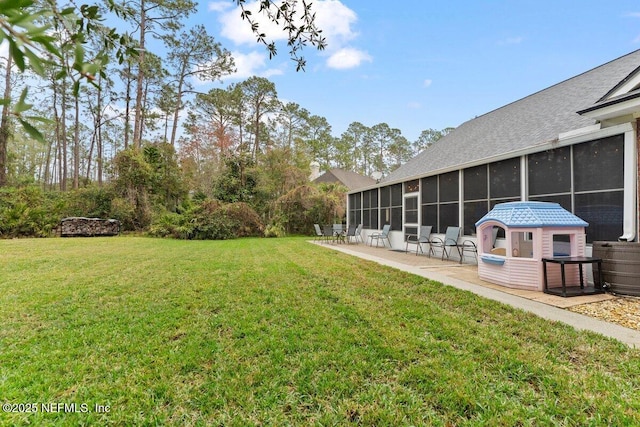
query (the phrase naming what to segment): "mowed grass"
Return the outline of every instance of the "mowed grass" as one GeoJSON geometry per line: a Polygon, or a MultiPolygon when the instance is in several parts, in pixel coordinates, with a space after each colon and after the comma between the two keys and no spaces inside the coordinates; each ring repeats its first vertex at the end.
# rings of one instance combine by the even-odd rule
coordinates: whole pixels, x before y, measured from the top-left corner
{"type": "Polygon", "coordinates": [[[640,425],[640,352],[610,339],[572,329],[450,287],[326,249],[297,238],[220,241],[183,241],[126,237],[115,238],[0,240],[0,403],[33,405],[30,413],[0,412],[0,425],[192,425],[235,426],[262,425],[364,425],[387,426],[418,425],[451,426],[519,425],[614,426],[640,425]],[[108,411],[96,411],[96,405],[108,406],[108,411]]]}

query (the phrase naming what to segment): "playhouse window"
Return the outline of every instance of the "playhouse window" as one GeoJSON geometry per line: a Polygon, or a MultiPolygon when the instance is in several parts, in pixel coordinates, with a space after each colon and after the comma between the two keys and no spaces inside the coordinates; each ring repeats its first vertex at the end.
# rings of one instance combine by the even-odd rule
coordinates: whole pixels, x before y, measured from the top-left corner
{"type": "Polygon", "coordinates": [[[514,257],[527,258],[533,258],[533,233],[529,232],[523,232],[511,232],[511,251],[510,255],[514,257]]]}
{"type": "Polygon", "coordinates": [[[489,254],[497,255],[506,256],[506,248],[497,246],[497,239],[500,235],[505,236],[505,228],[497,226],[492,227],[484,230],[481,237],[484,241],[483,248],[483,252],[489,254]]]}
{"type": "Polygon", "coordinates": [[[553,255],[558,257],[565,256],[571,256],[571,241],[572,235],[566,234],[553,234],[553,255]]]}

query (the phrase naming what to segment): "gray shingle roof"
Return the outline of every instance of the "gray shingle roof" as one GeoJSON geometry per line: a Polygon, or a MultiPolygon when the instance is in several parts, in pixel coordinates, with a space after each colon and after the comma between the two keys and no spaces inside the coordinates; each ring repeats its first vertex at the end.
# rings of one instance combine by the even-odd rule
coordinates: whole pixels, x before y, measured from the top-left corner
{"type": "Polygon", "coordinates": [[[496,157],[512,152],[516,152],[557,140],[559,134],[595,124],[595,120],[576,114],[597,103],[617,85],[640,67],[640,49],[622,57],[466,122],[386,177],[383,182],[395,182],[418,176],[428,175],[437,171],[496,157]]]}
{"type": "Polygon", "coordinates": [[[350,190],[370,186],[376,183],[372,178],[342,169],[335,168],[326,172],[314,180],[314,182],[327,182],[329,183],[338,182],[344,185],[350,190]]]}

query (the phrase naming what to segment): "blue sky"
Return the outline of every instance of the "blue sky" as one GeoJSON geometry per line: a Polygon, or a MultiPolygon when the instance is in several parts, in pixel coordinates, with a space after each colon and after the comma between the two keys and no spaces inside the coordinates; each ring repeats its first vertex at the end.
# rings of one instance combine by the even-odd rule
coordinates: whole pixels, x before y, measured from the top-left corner
{"type": "Polygon", "coordinates": [[[438,1],[416,0],[392,2],[369,0],[315,0],[312,5],[328,43],[327,51],[318,52],[308,46],[303,53],[307,61],[306,72],[296,72],[294,62],[289,59],[286,45],[276,31],[267,34],[278,43],[279,53],[272,61],[263,46],[257,44],[247,25],[239,19],[239,10],[231,0],[214,0],[200,5],[193,22],[204,24],[211,35],[235,55],[239,73],[224,79],[222,87],[255,74],[275,82],[280,100],[296,102],[314,114],[326,117],[332,126],[334,135],[339,136],[351,122],[358,121],[368,126],[383,122],[399,130],[413,142],[423,129],[452,127],[640,48],[640,4],[636,1],[552,0],[438,1]]]}

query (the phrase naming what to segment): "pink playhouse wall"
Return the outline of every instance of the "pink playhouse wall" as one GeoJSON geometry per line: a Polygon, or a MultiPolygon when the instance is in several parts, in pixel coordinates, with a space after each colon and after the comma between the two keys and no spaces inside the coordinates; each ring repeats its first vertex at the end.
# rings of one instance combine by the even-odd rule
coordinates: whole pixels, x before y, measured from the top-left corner
{"type": "MultiPolygon", "coordinates": [[[[557,255],[585,256],[586,238],[583,227],[541,227],[537,228],[521,227],[507,227],[497,221],[486,221],[478,229],[478,251],[479,255],[478,272],[480,278],[506,287],[539,291],[544,290],[544,282],[542,258],[550,258],[554,256],[554,247],[557,255]],[[499,227],[505,229],[505,238],[496,240],[494,249],[493,234],[493,227],[499,227]],[[554,242],[554,235],[568,236],[569,242],[554,242]],[[557,252],[560,248],[561,254],[557,252]]],[[[547,264],[547,273],[550,287],[559,286],[561,282],[559,264],[547,264]]],[[[565,266],[567,281],[578,281],[578,265],[565,266]]]]}

